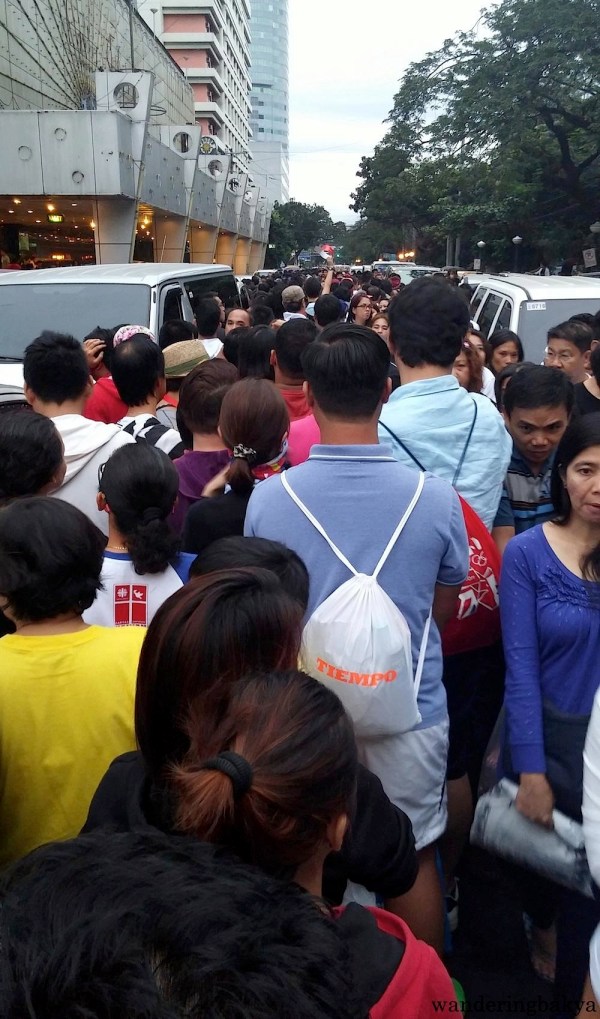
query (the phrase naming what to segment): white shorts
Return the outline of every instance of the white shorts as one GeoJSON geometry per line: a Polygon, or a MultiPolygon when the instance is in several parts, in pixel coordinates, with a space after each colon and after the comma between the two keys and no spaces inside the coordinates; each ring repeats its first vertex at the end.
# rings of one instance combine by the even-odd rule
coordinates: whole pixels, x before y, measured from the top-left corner
{"type": "Polygon", "coordinates": [[[447,764],[449,720],[424,729],[410,731],[401,735],[369,741],[359,740],[359,752],[362,763],[378,776],[389,798],[408,815],[412,823],[417,850],[423,849],[438,839],[445,832],[447,820],[446,773],[447,764]]]}

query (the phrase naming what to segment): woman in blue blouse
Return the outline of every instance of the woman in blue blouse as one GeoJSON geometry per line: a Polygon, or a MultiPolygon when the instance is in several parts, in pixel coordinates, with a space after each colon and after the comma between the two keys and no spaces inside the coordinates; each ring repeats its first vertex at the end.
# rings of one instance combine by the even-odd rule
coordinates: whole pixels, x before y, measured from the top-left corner
{"type": "MultiPolygon", "coordinates": [[[[600,684],[600,414],[590,414],[571,423],[557,448],[552,479],[552,499],[557,515],[554,520],[537,526],[512,539],[505,550],[500,587],[500,604],[507,671],[505,699],[508,743],[512,767],[520,783],[515,807],[534,823],[551,828],[554,806],[581,821],[583,745],[595,694],[600,684]]],[[[568,964],[572,977],[579,962],[571,957],[568,964]]],[[[560,916],[557,973],[561,967],[560,916]]],[[[560,913],[564,915],[564,897],[561,893],[560,913]]],[[[573,946],[573,923],[571,919],[571,941],[573,946]]]]}

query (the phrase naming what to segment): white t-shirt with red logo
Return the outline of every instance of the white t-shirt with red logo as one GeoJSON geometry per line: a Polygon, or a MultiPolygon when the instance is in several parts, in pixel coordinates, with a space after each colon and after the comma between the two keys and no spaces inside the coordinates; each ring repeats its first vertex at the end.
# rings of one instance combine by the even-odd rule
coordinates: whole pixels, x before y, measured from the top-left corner
{"type": "Polygon", "coordinates": [[[109,627],[133,625],[146,627],[165,600],[187,582],[190,567],[196,556],[181,552],[162,573],[140,575],[136,573],[129,554],[106,551],[101,576],[102,587],[91,607],[83,613],[85,623],[109,627]]]}

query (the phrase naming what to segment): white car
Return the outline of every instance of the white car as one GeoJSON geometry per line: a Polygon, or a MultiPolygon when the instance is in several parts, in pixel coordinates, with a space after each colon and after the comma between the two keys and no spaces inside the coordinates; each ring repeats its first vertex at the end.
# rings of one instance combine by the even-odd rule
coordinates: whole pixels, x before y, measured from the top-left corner
{"type": "MultiPolygon", "coordinates": [[[[507,273],[499,276],[488,275],[481,279],[473,296],[471,304],[472,317],[488,337],[497,329],[509,329],[518,334],[523,344],[526,360],[540,363],[543,359],[549,329],[567,320],[575,314],[588,313],[595,315],[600,311],[600,279],[579,276],[575,277],[537,276],[507,273]]],[[[475,286],[475,279],[471,276],[468,283],[475,286]]]]}
{"type": "Polygon", "coordinates": [[[44,330],[67,333],[81,339],[98,326],[109,327],[126,324],[137,324],[149,327],[157,338],[163,322],[174,319],[193,321],[195,305],[209,292],[217,291],[226,307],[241,305],[237,283],[230,266],[187,263],[140,263],[136,264],[112,264],[7,273],[0,276],[0,384],[22,386],[22,363],[26,346],[44,330]]]}

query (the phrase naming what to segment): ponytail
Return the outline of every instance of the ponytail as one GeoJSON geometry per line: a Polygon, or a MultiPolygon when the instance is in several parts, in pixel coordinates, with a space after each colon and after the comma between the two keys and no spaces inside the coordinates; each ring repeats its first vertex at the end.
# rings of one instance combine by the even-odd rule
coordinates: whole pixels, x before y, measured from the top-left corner
{"type": "Polygon", "coordinates": [[[234,687],[226,717],[200,749],[190,731],[190,748],[182,763],[171,768],[171,783],[177,828],[202,840],[228,846],[242,858],[270,872],[290,878],[326,839],[328,824],[351,810],[356,778],[357,758],[353,729],[336,695],[304,673],[292,671],[245,678],[234,687]]]}
{"type": "Polygon", "coordinates": [[[162,573],[179,552],[180,542],[169,522],[179,488],[179,475],[171,460],[164,452],[148,444],[126,445],[115,451],[105,465],[100,478],[99,486],[106,499],[107,504],[124,539],[136,572],[141,575],[162,573]]]}

